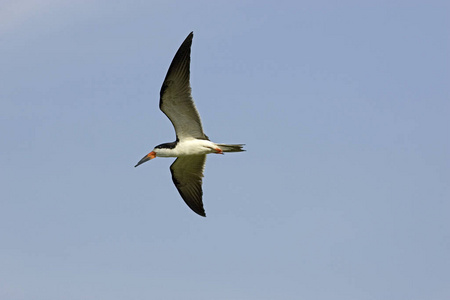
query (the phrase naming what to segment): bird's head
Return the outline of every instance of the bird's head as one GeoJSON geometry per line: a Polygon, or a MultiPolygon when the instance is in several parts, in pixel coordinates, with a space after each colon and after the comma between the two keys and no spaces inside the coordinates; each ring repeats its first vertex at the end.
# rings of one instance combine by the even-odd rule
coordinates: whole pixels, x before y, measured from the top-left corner
{"type": "Polygon", "coordinates": [[[165,143],[155,146],[153,150],[139,161],[135,167],[136,167],[141,164],[156,157],[169,157],[173,156],[172,154],[172,150],[176,147],[178,140],[178,138],[176,142],[165,143]]]}
{"type": "Polygon", "coordinates": [[[157,155],[155,151],[156,150],[158,149],[155,149],[141,159],[135,166],[136,167],[156,157],[157,155]]]}

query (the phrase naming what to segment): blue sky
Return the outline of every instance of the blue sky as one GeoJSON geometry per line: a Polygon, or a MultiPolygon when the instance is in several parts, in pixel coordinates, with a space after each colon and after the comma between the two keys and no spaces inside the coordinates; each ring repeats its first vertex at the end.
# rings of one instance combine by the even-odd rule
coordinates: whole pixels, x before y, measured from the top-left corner
{"type": "Polygon", "coordinates": [[[203,1],[1,1],[0,5],[0,185],[0,299],[31,299],[347,299],[450,299],[450,138],[450,72],[450,5],[445,1],[203,1]],[[172,159],[159,158],[134,169],[134,165],[157,144],[174,141],[174,129],[158,107],[160,86],[176,50],[190,31],[194,32],[191,71],[193,94],[207,134],[214,142],[245,143],[247,152],[208,156],[205,173],[204,200],[207,218],[196,216],[183,202],[172,183],[169,170],[172,159]]]}

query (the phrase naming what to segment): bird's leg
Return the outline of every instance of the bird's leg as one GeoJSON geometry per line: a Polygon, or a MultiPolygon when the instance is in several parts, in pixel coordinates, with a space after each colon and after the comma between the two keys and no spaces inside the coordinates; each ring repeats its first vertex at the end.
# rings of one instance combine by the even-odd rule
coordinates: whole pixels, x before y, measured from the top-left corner
{"type": "Polygon", "coordinates": [[[222,150],[220,148],[216,148],[213,150],[217,151],[214,153],[219,154],[224,154],[222,150]]]}

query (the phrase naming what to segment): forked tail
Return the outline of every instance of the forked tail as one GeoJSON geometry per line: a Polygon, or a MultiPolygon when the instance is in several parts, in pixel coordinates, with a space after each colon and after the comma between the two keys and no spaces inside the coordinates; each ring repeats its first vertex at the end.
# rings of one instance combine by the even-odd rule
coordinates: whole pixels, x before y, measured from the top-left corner
{"type": "Polygon", "coordinates": [[[243,146],[246,144],[217,144],[223,152],[238,152],[247,151],[243,149],[243,146]]]}

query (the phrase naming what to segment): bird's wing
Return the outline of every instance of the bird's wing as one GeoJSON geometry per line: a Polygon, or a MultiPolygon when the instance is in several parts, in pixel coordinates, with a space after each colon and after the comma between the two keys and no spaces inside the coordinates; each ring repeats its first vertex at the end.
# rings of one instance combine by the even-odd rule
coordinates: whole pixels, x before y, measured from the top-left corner
{"type": "Polygon", "coordinates": [[[170,170],[172,175],[172,179],[181,196],[187,205],[196,213],[202,216],[206,216],[203,206],[202,199],[203,192],[202,189],[202,180],[204,167],[206,159],[206,155],[196,155],[192,156],[186,156],[178,157],[170,167],[170,170]]]}
{"type": "Polygon", "coordinates": [[[187,37],[178,50],[170,66],[160,91],[160,108],[163,112],[171,121],[176,131],[177,139],[182,140],[186,138],[208,139],[203,131],[199,114],[196,108],[191,94],[190,79],[190,56],[193,33],[191,32],[187,37]]]}

